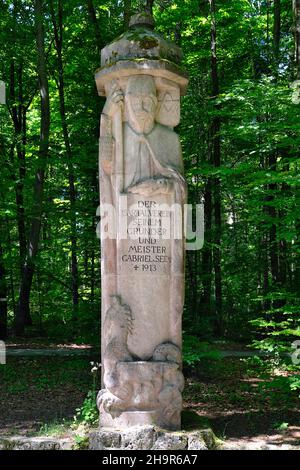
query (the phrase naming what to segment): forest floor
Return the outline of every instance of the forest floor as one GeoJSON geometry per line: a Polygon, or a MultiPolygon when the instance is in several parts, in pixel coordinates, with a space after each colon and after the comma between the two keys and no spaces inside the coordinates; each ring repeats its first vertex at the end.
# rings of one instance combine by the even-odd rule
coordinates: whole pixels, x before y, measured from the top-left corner
{"type": "MultiPolygon", "coordinates": [[[[283,445],[300,450],[300,418],[299,399],[297,393],[293,393],[272,380],[285,376],[287,372],[276,369],[274,362],[255,358],[224,358],[218,361],[212,360],[203,360],[200,365],[192,370],[185,371],[186,383],[184,394],[184,409],[196,412],[203,424],[211,427],[219,439],[224,440],[229,448],[261,448],[265,445],[271,445],[279,448],[283,445]]],[[[63,358],[24,358],[8,357],[6,366],[0,366],[0,436],[17,435],[57,435],[64,437],[70,435],[72,423],[77,409],[81,407],[89,390],[100,388],[99,379],[95,381],[90,372],[90,358],[63,358]]]]}
{"type": "Polygon", "coordinates": [[[208,425],[212,428],[217,436],[226,443],[227,448],[239,449],[244,447],[248,449],[261,449],[267,446],[274,448],[288,447],[300,450],[300,403],[297,391],[291,392],[281,379],[287,377],[288,372],[276,367],[275,361],[254,357],[249,358],[224,358],[219,361],[205,361],[193,373],[187,376],[184,394],[186,408],[196,411],[198,415],[207,420],[208,425]]]}

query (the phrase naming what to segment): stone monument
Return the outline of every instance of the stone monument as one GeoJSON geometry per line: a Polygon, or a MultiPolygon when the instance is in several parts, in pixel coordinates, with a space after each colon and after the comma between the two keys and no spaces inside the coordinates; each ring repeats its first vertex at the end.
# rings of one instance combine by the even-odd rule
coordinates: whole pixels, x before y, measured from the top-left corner
{"type": "Polygon", "coordinates": [[[101,118],[99,163],[100,185],[102,305],[102,389],[98,395],[97,402],[100,413],[100,428],[121,429],[144,425],[153,425],[169,430],[179,430],[181,425],[182,393],[184,382],[181,367],[181,322],[184,297],[184,205],[186,201],[186,185],[183,174],[183,163],[179,138],[174,129],[180,121],[180,95],[184,94],[188,79],[180,66],[181,52],[179,47],[154,32],[153,18],[149,14],[140,13],[131,18],[129,30],[101,51],[101,68],[95,73],[98,93],[107,98],[101,118]]]}

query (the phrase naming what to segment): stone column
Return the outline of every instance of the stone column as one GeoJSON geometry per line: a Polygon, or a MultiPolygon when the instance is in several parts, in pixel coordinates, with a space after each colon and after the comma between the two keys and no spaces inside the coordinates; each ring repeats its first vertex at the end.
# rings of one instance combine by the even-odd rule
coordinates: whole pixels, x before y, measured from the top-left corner
{"type": "Polygon", "coordinates": [[[187,78],[180,66],[181,50],[174,44],[165,40],[154,31],[152,17],[146,14],[139,14],[132,17],[128,31],[101,51],[101,67],[95,76],[99,94],[107,98],[101,118],[99,170],[100,178],[102,295],[102,389],[98,395],[97,401],[100,412],[100,426],[120,429],[137,425],[154,424],[169,430],[180,429],[180,421],[184,381],[181,369],[181,321],[184,298],[184,258],[183,207],[186,200],[186,188],[179,136],[173,131],[180,121],[180,97],[187,87],[187,78]]]}

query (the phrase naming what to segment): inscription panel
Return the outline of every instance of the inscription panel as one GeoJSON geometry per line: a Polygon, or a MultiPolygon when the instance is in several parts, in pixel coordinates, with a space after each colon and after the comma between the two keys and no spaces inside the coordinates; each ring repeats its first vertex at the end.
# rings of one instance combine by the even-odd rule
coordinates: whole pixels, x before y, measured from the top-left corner
{"type": "Polygon", "coordinates": [[[169,274],[171,263],[171,248],[170,237],[172,230],[172,213],[171,208],[166,201],[166,196],[155,196],[155,198],[147,198],[143,199],[140,195],[130,195],[128,198],[128,205],[126,209],[121,209],[122,213],[122,218],[126,218],[127,232],[127,240],[119,240],[119,265],[121,272],[138,273],[142,273],[169,274]]]}

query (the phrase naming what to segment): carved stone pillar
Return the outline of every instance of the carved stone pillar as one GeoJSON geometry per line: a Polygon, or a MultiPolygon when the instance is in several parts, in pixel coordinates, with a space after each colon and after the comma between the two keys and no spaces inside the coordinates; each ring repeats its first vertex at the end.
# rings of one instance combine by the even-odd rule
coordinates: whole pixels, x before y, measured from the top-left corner
{"type": "Polygon", "coordinates": [[[101,238],[102,308],[102,388],[97,399],[102,427],[120,428],[137,425],[152,424],[171,430],[179,429],[184,381],[181,369],[181,321],[184,298],[184,256],[183,207],[186,200],[186,188],[179,136],[173,131],[180,121],[180,97],[187,87],[187,78],[180,66],[181,50],[174,44],[161,38],[153,29],[153,18],[146,14],[137,14],[131,20],[129,30],[114,42],[104,48],[101,54],[101,67],[95,76],[99,94],[107,98],[101,118],[99,172],[100,176],[101,238]]]}

